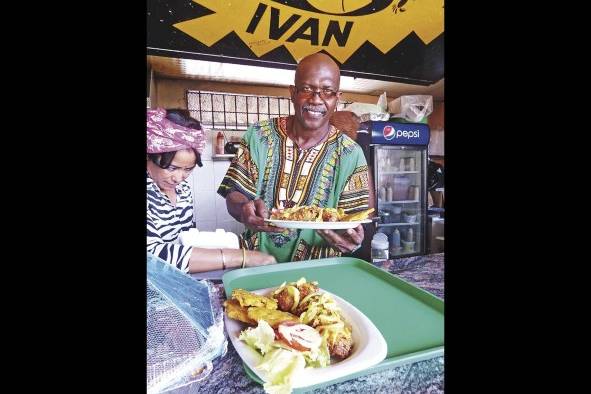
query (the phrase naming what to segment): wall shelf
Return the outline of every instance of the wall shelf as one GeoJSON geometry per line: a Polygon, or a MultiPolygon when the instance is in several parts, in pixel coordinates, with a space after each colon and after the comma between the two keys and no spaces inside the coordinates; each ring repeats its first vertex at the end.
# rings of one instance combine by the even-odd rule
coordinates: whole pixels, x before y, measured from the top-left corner
{"type": "Polygon", "coordinates": [[[378,223],[377,226],[380,227],[384,227],[401,226],[418,225],[422,224],[418,222],[408,223],[404,222],[402,223],[378,223]]]}
{"type": "Polygon", "coordinates": [[[420,172],[418,171],[385,171],[379,172],[378,170],[380,176],[381,175],[389,175],[408,174],[417,174],[420,172]]]}
{"type": "Polygon", "coordinates": [[[383,204],[392,204],[411,203],[417,203],[421,201],[417,200],[403,200],[387,201],[383,201],[378,199],[378,205],[383,204]]]}
{"type": "Polygon", "coordinates": [[[215,154],[211,156],[214,161],[218,161],[231,160],[235,157],[235,154],[215,154]]]}

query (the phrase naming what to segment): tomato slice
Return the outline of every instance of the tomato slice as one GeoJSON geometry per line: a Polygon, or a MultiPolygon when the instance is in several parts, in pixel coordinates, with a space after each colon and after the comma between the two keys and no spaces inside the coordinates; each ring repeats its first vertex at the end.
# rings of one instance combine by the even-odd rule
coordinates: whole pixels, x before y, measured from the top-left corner
{"type": "Polygon", "coordinates": [[[320,334],[312,327],[301,323],[291,322],[283,322],[277,326],[276,335],[280,341],[292,348],[301,351],[307,351],[313,348],[320,346],[322,340],[320,334]]]}

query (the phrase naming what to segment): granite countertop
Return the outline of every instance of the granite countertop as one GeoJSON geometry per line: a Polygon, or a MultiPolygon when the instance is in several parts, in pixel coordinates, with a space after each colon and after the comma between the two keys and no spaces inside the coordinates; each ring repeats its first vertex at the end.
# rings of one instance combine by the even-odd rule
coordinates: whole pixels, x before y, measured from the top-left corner
{"type": "MultiPolygon", "coordinates": [[[[403,365],[384,371],[372,374],[311,391],[316,394],[351,393],[443,393],[444,381],[444,358],[440,356],[435,358],[403,365]]],[[[227,353],[213,361],[213,370],[209,376],[202,381],[168,392],[173,394],[190,393],[264,393],[262,386],[250,379],[243,370],[242,361],[229,340],[227,353]]],[[[398,276],[403,279],[426,290],[443,299],[444,293],[444,253],[389,260],[375,265],[398,276]]]]}

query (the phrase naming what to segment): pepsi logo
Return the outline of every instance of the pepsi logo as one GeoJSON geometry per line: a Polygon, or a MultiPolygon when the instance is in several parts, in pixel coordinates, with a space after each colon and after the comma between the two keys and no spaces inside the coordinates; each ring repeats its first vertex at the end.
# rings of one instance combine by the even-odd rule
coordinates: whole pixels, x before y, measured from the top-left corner
{"type": "Polygon", "coordinates": [[[395,136],[396,135],[394,127],[389,125],[386,125],[383,130],[383,135],[386,140],[392,140],[395,136]]]}

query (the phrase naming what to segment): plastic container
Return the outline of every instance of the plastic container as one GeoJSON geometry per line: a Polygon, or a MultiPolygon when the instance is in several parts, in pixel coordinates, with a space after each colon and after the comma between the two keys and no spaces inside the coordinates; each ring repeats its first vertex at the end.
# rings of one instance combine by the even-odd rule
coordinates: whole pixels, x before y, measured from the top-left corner
{"type": "Polygon", "coordinates": [[[178,239],[182,245],[188,246],[189,245],[195,247],[215,249],[220,248],[239,249],[239,239],[237,235],[231,232],[227,232],[222,229],[218,229],[214,232],[200,231],[195,228],[191,228],[187,231],[181,232],[178,239]]]}
{"type": "Polygon", "coordinates": [[[401,215],[402,207],[400,206],[392,206],[391,209],[391,213],[390,217],[391,223],[400,223],[401,221],[401,215]]]}
{"type": "Polygon", "coordinates": [[[405,223],[415,223],[417,219],[417,214],[413,214],[407,213],[406,212],[402,214],[402,221],[405,223]]]}
{"type": "Polygon", "coordinates": [[[376,233],[373,238],[371,242],[371,256],[372,262],[376,262],[385,261],[389,259],[389,244],[387,235],[383,233],[376,233]]]}
{"type": "Polygon", "coordinates": [[[414,252],[415,242],[413,241],[409,241],[401,240],[403,246],[402,251],[402,252],[407,253],[414,252]]]}
{"type": "Polygon", "coordinates": [[[394,176],[393,195],[393,201],[406,200],[408,196],[408,191],[410,184],[410,179],[405,176],[394,176]]]}

